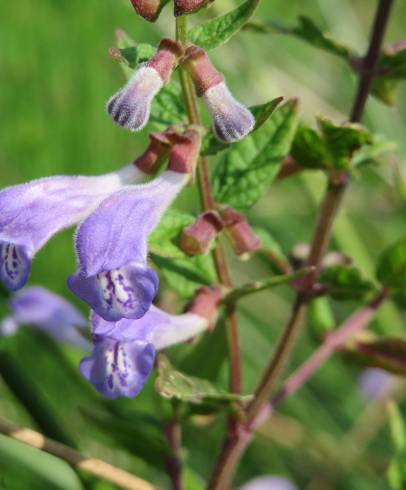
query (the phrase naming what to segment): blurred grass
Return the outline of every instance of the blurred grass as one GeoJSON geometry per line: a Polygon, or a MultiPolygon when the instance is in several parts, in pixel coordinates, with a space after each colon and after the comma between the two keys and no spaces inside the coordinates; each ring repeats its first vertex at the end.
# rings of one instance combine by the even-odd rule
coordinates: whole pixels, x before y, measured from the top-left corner
{"type": "MultiPolygon", "coordinates": [[[[173,35],[173,20],[167,7],[156,25],[152,26],[135,17],[128,0],[42,0],[36,1],[0,2],[0,105],[2,114],[0,136],[0,186],[5,186],[52,174],[100,174],[114,169],[133,159],[145,147],[146,133],[134,136],[112,125],[105,114],[104,105],[109,96],[123,83],[121,72],[106,52],[114,43],[114,29],[125,28],[136,40],[154,43],[164,35],[173,35]]],[[[385,432],[378,434],[365,456],[365,465],[348,472],[337,470],[339,476],[332,487],[322,481],[315,486],[311,482],[323,465],[334,466],[335,456],[326,446],[337,445],[365,405],[354,386],[355,371],[334,358],[306,388],[282,407],[282,412],[291,417],[311,435],[291,445],[281,437],[277,444],[262,436],[257,439],[245,456],[238,475],[239,483],[259,473],[289,473],[300,489],[336,488],[346,490],[385,489],[384,470],[374,463],[374,457],[387,458],[389,447],[385,432]]],[[[355,76],[341,62],[294,39],[243,32],[227,45],[212,52],[215,62],[226,73],[229,84],[238,97],[250,106],[281,95],[300,98],[303,119],[312,124],[316,113],[320,112],[339,120],[345,120],[350,108],[356,84],[355,76]]],[[[24,331],[0,345],[28,367],[27,378],[43,395],[63,426],[84,451],[100,456],[164,486],[167,481],[137,457],[106,442],[102,434],[84,418],[80,409],[99,410],[100,399],[80,378],[76,368],[80,353],[68,348],[54,349],[37,335],[24,331]]],[[[355,255],[356,260],[368,274],[373,274],[372,264],[383,248],[405,232],[405,197],[399,192],[393,164],[365,171],[353,183],[345,202],[346,212],[339,219],[335,245],[355,255]]],[[[252,221],[267,226],[288,251],[295,243],[308,241],[317,202],[324,185],[322,176],[314,173],[275,184],[251,213],[252,221]]],[[[299,14],[305,14],[362,53],[365,49],[375,2],[367,0],[333,2],[329,0],[263,0],[256,17],[294,24],[299,14]]],[[[245,362],[244,375],[246,392],[252,390],[287,314],[292,292],[286,289],[246,301],[242,322],[242,342],[245,362]]],[[[40,283],[73,299],[65,285],[65,277],[75,269],[71,230],[53,239],[34,261],[31,283],[40,283]]],[[[371,98],[364,121],[370,128],[400,143],[395,158],[404,166],[406,151],[406,88],[404,84],[399,91],[397,108],[389,109],[371,98]]],[[[212,464],[213,449],[219,441],[221,420],[210,429],[191,426],[185,427],[186,459],[192,469],[205,476],[212,464]]],[[[36,425],[4,384],[0,384],[0,413],[21,424],[36,425]]],[[[152,380],[139,398],[120,402],[116,405],[130,414],[136,409],[152,414],[160,413],[160,403],[152,394],[152,380]]],[[[397,0],[387,38],[390,43],[404,36],[406,3],[397,0]]],[[[241,267],[234,260],[236,280],[243,282],[247,276],[260,277],[265,274],[263,263],[255,261],[241,267]]],[[[383,320],[383,329],[389,331],[404,329],[404,318],[390,308],[383,320]]],[[[217,0],[212,9],[196,17],[195,22],[216,13],[221,14],[240,2],[230,0],[217,0]]],[[[294,359],[294,366],[315,346],[310,339],[304,338],[294,359]]],[[[339,321],[353,309],[353,304],[336,305],[333,309],[339,321]]],[[[194,192],[189,190],[181,205],[195,204],[194,192]]],[[[219,378],[225,379],[224,369],[219,378]]]]}

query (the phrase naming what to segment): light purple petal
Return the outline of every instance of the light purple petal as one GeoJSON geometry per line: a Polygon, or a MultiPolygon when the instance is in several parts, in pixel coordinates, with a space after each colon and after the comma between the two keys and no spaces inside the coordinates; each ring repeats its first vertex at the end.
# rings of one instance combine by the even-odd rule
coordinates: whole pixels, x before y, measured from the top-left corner
{"type": "Polygon", "coordinates": [[[161,89],[164,83],[158,72],[152,67],[143,66],[136,70],[127,83],[125,87],[123,88],[110,98],[107,104],[107,111],[113,121],[117,124],[131,131],[140,131],[147,123],[149,118],[152,100],[161,89]]]}
{"type": "Polygon", "coordinates": [[[0,336],[5,336],[5,337],[13,335],[18,331],[19,325],[12,316],[9,316],[0,321],[0,336]]]}
{"type": "Polygon", "coordinates": [[[251,480],[241,487],[240,490],[297,490],[297,487],[293,484],[287,478],[275,476],[262,476],[251,480]]]}
{"type": "Polygon", "coordinates": [[[159,222],[164,212],[188,180],[188,175],[171,171],[167,171],[148,184],[128,187],[108,197],[100,205],[79,227],[76,237],[76,248],[79,265],[79,271],[70,278],[68,284],[72,291],[87,302],[99,314],[107,320],[114,321],[121,317],[138,318],[148,310],[157,288],[157,276],[147,265],[147,246],[150,233],[159,222]]]}
{"type": "Polygon", "coordinates": [[[390,391],[393,386],[393,381],[394,377],[390,374],[383,370],[378,368],[368,368],[363,371],[360,376],[358,382],[359,388],[361,393],[365,399],[369,400],[378,398],[381,396],[383,396],[390,391]]]}
{"type": "Polygon", "coordinates": [[[77,223],[94,210],[105,197],[127,184],[144,180],[147,176],[131,165],[124,168],[117,172],[97,177],[69,176],[61,176],[51,177],[35,180],[28,183],[7,188],[0,192],[0,279],[8,289],[15,290],[21,288],[25,283],[29,275],[31,260],[37,251],[56,233],[65,228],[77,223]]]}
{"type": "Polygon", "coordinates": [[[140,392],[148,377],[154,365],[155,354],[155,350],[152,344],[142,340],[138,340],[123,342],[119,342],[109,338],[105,338],[101,341],[97,342],[90,357],[83,359],[80,365],[80,370],[82,374],[89,382],[93,384],[100,393],[107,398],[114,399],[120,396],[129,397],[134,397],[140,392]]]}
{"type": "Polygon", "coordinates": [[[182,315],[171,315],[152,305],[148,311],[143,317],[136,320],[132,320],[124,318],[116,322],[110,322],[106,321],[95,313],[91,315],[92,331],[93,335],[97,338],[105,336],[121,341],[143,339],[153,344],[156,349],[159,350],[187,340],[196,336],[208,328],[208,320],[196,314],[187,313],[182,315]]]}
{"type": "Polygon", "coordinates": [[[213,118],[213,130],[217,137],[222,140],[228,142],[234,142],[240,140],[253,130],[255,119],[249,110],[234,98],[227,87],[224,82],[216,85],[208,89],[203,95],[203,99],[213,118]]]}
{"type": "Polygon", "coordinates": [[[79,272],[71,276],[68,280],[68,285],[72,292],[88,304],[100,315],[108,321],[115,321],[121,318],[140,318],[147,312],[157,292],[158,286],[158,276],[151,268],[135,262],[131,262],[121,268],[99,273],[88,278],[79,272]]]}
{"type": "Polygon", "coordinates": [[[12,297],[10,301],[10,308],[12,312],[13,321],[18,325],[27,325],[36,327],[46,332],[58,340],[75,345],[88,350],[90,344],[78,333],[77,328],[86,326],[88,322],[76,308],[63,298],[42,287],[29,287],[21,290],[12,297]]]}

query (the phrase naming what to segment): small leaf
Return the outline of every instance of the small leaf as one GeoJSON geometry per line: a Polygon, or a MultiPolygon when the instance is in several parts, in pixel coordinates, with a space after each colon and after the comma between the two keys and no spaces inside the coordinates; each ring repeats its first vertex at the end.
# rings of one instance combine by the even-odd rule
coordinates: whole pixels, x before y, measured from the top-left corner
{"type": "Polygon", "coordinates": [[[397,146],[396,142],[388,140],[383,136],[379,135],[374,135],[373,140],[370,145],[366,145],[362,147],[353,154],[351,165],[354,167],[358,167],[368,165],[377,165],[381,164],[383,156],[388,153],[396,150],[397,146]]]}
{"type": "Polygon", "coordinates": [[[291,100],[283,105],[280,109],[257,130],[249,135],[243,140],[231,146],[229,150],[224,154],[214,174],[213,185],[216,201],[226,203],[235,208],[245,210],[253,206],[260,198],[277,174],[283,159],[289,152],[298,121],[297,106],[297,100],[291,100]]]}
{"type": "Polygon", "coordinates": [[[383,77],[391,79],[398,79],[398,80],[406,78],[406,41],[403,40],[391,46],[385,48],[381,57],[378,63],[377,70],[378,74],[383,77]]]}
{"type": "Polygon", "coordinates": [[[149,245],[149,250],[156,255],[168,258],[183,258],[187,255],[180,249],[179,242],[180,236],[183,230],[194,221],[193,215],[170,209],[165,214],[157,227],[150,236],[149,245]]]}
{"type": "Polygon", "coordinates": [[[322,271],[319,278],[320,282],[328,286],[328,292],[333,299],[340,300],[355,300],[362,299],[375,288],[373,284],[362,276],[361,272],[356,267],[350,266],[333,266],[322,271]]]}
{"type": "Polygon", "coordinates": [[[156,50],[154,46],[147,44],[141,43],[135,46],[120,49],[120,53],[127,62],[130,68],[135,69],[139,64],[144,62],[148,60],[155,54],[156,50]]]}
{"type": "Polygon", "coordinates": [[[403,290],[406,289],[406,237],[404,237],[391,246],[383,252],[379,260],[377,270],[377,277],[380,282],[390,287],[403,290]]]}
{"type": "MultiPolygon", "coordinates": [[[[250,107],[250,110],[254,116],[256,122],[251,134],[260,128],[271,116],[277,107],[283,99],[283,97],[278,97],[267,103],[261,105],[250,107]]],[[[213,155],[230,147],[232,144],[221,141],[215,136],[212,129],[203,140],[201,154],[204,155],[213,155]]]]}
{"type": "Polygon", "coordinates": [[[318,342],[324,339],[325,335],[333,330],[336,324],[333,312],[327,297],[320,297],[312,300],[309,306],[308,313],[308,321],[310,332],[313,338],[318,342]]]}
{"type": "Polygon", "coordinates": [[[253,14],[260,0],[247,0],[237,8],[226,14],[203,23],[191,29],[188,34],[188,37],[191,42],[206,50],[211,50],[226,42],[235,34],[240,30],[253,14]]]}
{"type": "Polygon", "coordinates": [[[187,375],[179,371],[175,370],[166,357],[161,354],[158,359],[158,369],[159,375],[156,381],[156,390],[164,397],[170,399],[175,398],[182,401],[196,404],[200,404],[208,402],[214,402],[217,404],[226,406],[235,401],[247,402],[253,397],[228,393],[216,387],[207,380],[187,375]]]}
{"type": "Polygon", "coordinates": [[[334,123],[326,118],[318,116],[318,124],[329,155],[329,163],[334,167],[341,170],[350,168],[353,155],[355,151],[368,144],[372,143],[371,135],[367,130],[358,124],[348,123],[340,125],[334,123]]]}
{"type": "Polygon", "coordinates": [[[214,283],[216,279],[215,270],[211,256],[200,256],[184,258],[169,259],[152,254],[152,260],[161,271],[169,286],[172,289],[182,297],[188,299],[193,296],[197,289],[205,285],[210,285],[214,283]]]}
{"type": "Polygon", "coordinates": [[[324,142],[320,135],[314,129],[304,126],[300,126],[296,132],[291,151],[291,155],[298,164],[306,168],[324,168],[328,166],[328,153],[324,142]]]}
{"type": "Polygon", "coordinates": [[[258,32],[267,33],[277,33],[291,35],[295,36],[307,42],[315,47],[345,59],[348,59],[354,55],[353,50],[349,47],[337,40],[329,33],[324,32],[310,19],[304,16],[300,16],[298,25],[294,27],[288,27],[276,22],[268,22],[263,24],[256,22],[250,22],[248,27],[258,32]]]}
{"type": "Polygon", "coordinates": [[[373,80],[371,91],[372,95],[379,100],[385,104],[391,107],[395,105],[396,101],[396,97],[397,81],[389,79],[382,77],[378,77],[373,80]]]}
{"type": "Polygon", "coordinates": [[[390,431],[395,452],[387,472],[388,480],[390,486],[392,490],[404,490],[406,483],[406,427],[398,407],[393,401],[388,404],[388,411],[390,431]]]}
{"type": "Polygon", "coordinates": [[[357,364],[367,367],[379,368],[394,374],[400,375],[406,377],[406,338],[400,337],[382,337],[384,338],[362,339],[358,339],[353,341],[346,347],[342,351],[346,358],[357,364]]]}

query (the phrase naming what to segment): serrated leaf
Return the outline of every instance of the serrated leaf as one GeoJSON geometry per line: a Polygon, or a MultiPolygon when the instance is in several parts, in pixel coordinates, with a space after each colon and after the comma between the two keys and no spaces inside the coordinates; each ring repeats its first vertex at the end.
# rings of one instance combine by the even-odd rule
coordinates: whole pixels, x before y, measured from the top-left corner
{"type": "Polygon", "coordinates": [[[324,142],[319,133],[313,129],[305,126],[300,126],[297,131],[294,138],[291,151],[291,155],[298,164],[306,168],[318,169],[319,168],[326,168],[328,165],[328,153],[324,142]]]}
{"type": "Polygon", "coordinates": [[[202,256],[174,259],[169,259],[152,254],[152,260],[161,271],[169,286],[172,289],[182,297],[188,299],[192,297],[198,288],[204,285],[210,285],[214,283],[216,279],[215,270],[211,256],[202,256]]]}
{"type": "Polygon", "coordinates": [[[361,272],[356,267],[350,266],[333,266],[322,271],[319,278],[320,282],[328,286],[328,293],[333,299],[340,300],[356,300],[365,298],[374,288],[373,284],[362,276],[361,272]]]}
{"type": "Polygon", "coordinates": [[[249,27],[257,32],[268,33],[277,33],[291,35],[295,36],[307,42],[313,46],[345,59],[348,59],[354,55],[354,53],[352,49],[343,43],[335,39],[330,33],[324,32],[309,18],[300,15],[298,25],[293,27],[286,26],[279,23],[270,21],[265,23],[250,23],[249,27]]]}
{"type": "Polygon", "coordinates": [[[350,168],[353,155],[358,150],[364,146],[372,143],[372,138],[367,129],[358,124],[349,123],[341,124],[336,124],[326,118],[319,116],[317,121],[328,152],[329,162],[333,167],[341,170],[350,168]]]}
{"type": "Polygon", "coordinates": [[[158,368],[159,375],[156,381],[156,390],[165,398],[171,399],[175,398],[182,401],[190,403],[199,404],[210,402],[226,406],[235,401],[248,402],[252,396],[246,396],[229,393],[216,387],[208,380],[192,376],[189,376],[179,371],[175,370],[169,361],[164,355],[159,355],[158,368]]]}
{"type": "Polygon", "coordinates": [[[164,215],[159,224],[152,233],[149,240],[149,250],[153,253],[159,256],[169,258],[183,258],[187,256],[181,249],[179,245],[179,241],[182,231],[194,221],[193,215],[170,209],[164,215]]]}
{"type": "Polygon", "coordinates": [[[203,23],[191,29],[188,33],[188,40],[206,50],[211,50],[226,42],[235,34],[240,30],[253,14],[260,0],[246,0],[242,5],[226,14],[203,23]]]}
{"type": "Polygon", "coordinates": [[[296,99],[286,103],[255,132],[250,134],[243,140],[231,146],[229,150],[225,153],[219,163],[213,178],[213,187],[216,200],[228,204],[236,209],[245,210],[253,206],[260,198],[277,174],[283,159],[288,154],[294,135],[298,120],[296,99]]]}
{"type": "Polygon", "coordinates": [[[406,427],[398,407],[393,401],[388,404],[388,411],[390,431],[395,453],[393,457],[387,472],[388,482],[392,490],[404,490],[406,483],[406,427]]]}
{"type": "Polygon", "coordinates": [[[382,369],[391,373],[406,377],[406,338],[400,337],[385,337],[381,338],[376,338],[366,340],[362,339],[352,341],[347,347],[342,350],[347,358],[356,363],[366,367],[373,367],[382,369]]]}
{"type": "Polygon", "coordinates": [[[377,270],[377,277],[380,282],[390,287],[403,290],[406,289],[406,237],[404,237],[391,246],[383,252],[379,260],[377,270]]]}
{"type": "MultiPolygon", "coordinates": [[[[278,97],[267,103],[261,105],[250,107],[250,110],[254,116],[256,122],[251,134],[260,128],[271,116],[277,107],[283,99],[283,97],[278,97]]],[[[203,155],[213,155],[230,147],[232,144],[221,141],[215,136],[212,130],[203,138],[201,153],[203,155]]]]}

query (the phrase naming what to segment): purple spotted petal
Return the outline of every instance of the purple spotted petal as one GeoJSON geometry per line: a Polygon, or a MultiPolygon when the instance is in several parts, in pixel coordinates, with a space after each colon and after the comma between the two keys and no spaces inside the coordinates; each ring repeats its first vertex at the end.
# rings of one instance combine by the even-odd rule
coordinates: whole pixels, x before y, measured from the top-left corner
{"type": "Polygon", "coordinates": [[[123,168],[118,172],[97,177],[71,176],[59,176],[40,179],[24,184],[7,188],[0,192],[0,279],[9,290],[16,290],[24,286],[30,272],[31,260],[37,251],[56,233],[63,229],[79,222],[96,208],[100,202],[107,196],[127,184],[145,180],[146,175],[131,165],[123,168]]]}
{"type": "Polygon", "coordinates": [[[113,339],[108,338],[104,338],[97,342],[91,355],[81,361],[80,370],[85,379],[92,383],[101,394],[107,398],[114,399],[120,396],[127,397],[134,397],[140,392],[148,377],[154,365],[155,353],[154,346],[146,341],[142,340],[136,340],[124,342],[119,342],[113,339]]]}
{"type": "Polygon", "coordinates": [[[21,290],[12,297],[9,304],[12,315],[9,317],[16,326],[23,325],[28,325],[41,329],[58,340],[75,345],[88,350],[90,345],[80,334],[76,329],[85,326],[89,323],[76,308],[63,298],[42,287],[29,287],[21,290]]]}
{"type": "Polygon", "coordinates": [[[114,321],[120,318],[139,318],[148,310],[157,289],[157,276],[147,265],[147,247],[149,235],[160,220],[164,212],[188,180],[188,175],[171,171],[167,171],[148,184],[128,187],[108,197],[100,205],[79,227],[76,237],[76,249],[79,263],[78,272],[68,280],[68,284],[72,291],[87,302],[97,313],[107,320],[114,321]]]}
{"type": "Polygon", "coordinates": [[[253,130],[255,119],[249,110],[234,98],[227,87],[224,82],[222,82],[208,89],[203,95],[203,99],[213,118],[213,131],[219,139],[228,142],[235,142],[240,140],[253,130]]]}
{"type": "Polygon", "coordinates": [[[251,480],[241,487],[240,490],[297,490],[297,487],[289,480],[287,478],[275,476],[262,476],[251,480]]]}
{"type": "Polygon", "coordinates": [[[152,269],[137,262],[131,262],[122,267],[88,277],[79,272],[71,276],[68,280],[68,285],[72,292],[88,304],[100,315],[107,320],[114,321],[124,317],[129,318],[140,318],[147,312],[157,292],[158,286],[158,276],[152,269]]]}
{"type": "Polygon", "coordinates": [[[117,124],[131,131],[140,131],[147,123],[149,118],[152,100],[161,89],[164,83],[158,72],[152,67],[143,66],[136,70],[124,88],[123,88],[108,100],[107,111],[113,121],[117,124]]]}
{"type": "Polygon", "coordinates": [[[119,341],[124,341],[142,339],[152,343],[157,350],[160,350],[170,346],[187,340],[196,336],[208,328],[208,320],[198,315],[190,313],[186,313],[182,315],[171,315],[152,305],[146,314],[141,318],[134,320],[124,318],[116,322],[110,322],[106,321],[95,313],[91,315],[92,331],[95,338],[106,336],[119,341]]]}

